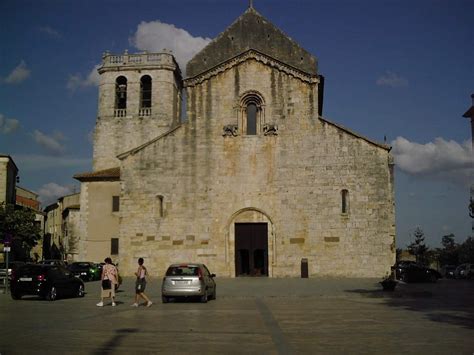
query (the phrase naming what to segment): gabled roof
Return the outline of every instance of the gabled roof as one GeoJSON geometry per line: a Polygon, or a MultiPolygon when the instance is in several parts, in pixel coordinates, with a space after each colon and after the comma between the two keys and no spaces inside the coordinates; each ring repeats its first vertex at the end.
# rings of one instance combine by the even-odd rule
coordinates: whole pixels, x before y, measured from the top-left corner
{"type": "Polygon", "coordinates": [[[255,50],[306,73],[313,75],[317,75],[317,63],[316,58],[258,13],[253,7],[249,7],[237,20],[189,61],[187,65],[187,77],[191,78],[207,71],[218,65],[251,49],[255,50]]]}
{"type": "Polygon", "coordinates": [[[87,172],[73,175],[75,176],[72,177],[82,182],[95,181],[116,181],[120,180],[120,168],[118,167],[108,169],[91,172],[87,172]]]}

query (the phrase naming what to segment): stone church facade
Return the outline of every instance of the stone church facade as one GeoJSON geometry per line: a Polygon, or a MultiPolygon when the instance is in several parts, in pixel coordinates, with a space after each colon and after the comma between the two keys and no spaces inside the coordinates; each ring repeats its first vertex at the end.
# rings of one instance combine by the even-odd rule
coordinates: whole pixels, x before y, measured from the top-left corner
{"type": "Polygon", "coordinates": [[[196,55],[187,65],[185,80],[171,53],[104,54],[99,97],[99,110],[95,128],[93,172],[75,175],[81,182],[81,229],[80,256],[85,259],[102,259],[112,253],[124,274],[132,275],[138,257],[143,257],[155,276],[163,274],[170,262],[203,262],[219,276],[239,276],[300,277],[302,259],[307,259],[309,276],[337,276],[378,277],[390,270],[395,258],[395,228],[393,162],[388,146],[367,139],[322,117],[323,78],[318,72],[316,58],[274,26],[251,7],[228,28],[196,55]],[[186,120],[180,120],[182,92],[186,94],[186,120]]]}

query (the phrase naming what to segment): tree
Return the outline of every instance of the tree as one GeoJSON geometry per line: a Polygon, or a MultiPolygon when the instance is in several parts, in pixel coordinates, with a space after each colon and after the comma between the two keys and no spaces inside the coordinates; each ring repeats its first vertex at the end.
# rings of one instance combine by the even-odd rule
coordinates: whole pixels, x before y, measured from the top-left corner
{"type": "Polygon", "coordinates": [[[442,237],[441,243],[443,247],[442,249],[438,249],[439,261],[441,266],[450,265],[457,265],[458,263],[459,245],[455,241],[455,234],[450,234],[442,237]]]}
{"type": "Polygon", "coordinates": [[[462,263],[474,263],[474,238],[472,237],[468,237],[459,247],[459,262],[462,263]]]}
{"type": "Polygon", "coordinates": [[[427,259],[428,254],[427,256],[428,249],[424,243],[424,239],[425,239],[423,230],[419,227],[417,227],[413,233],[413,235],[415,239],[415,241],[410,244],[409,244],[407,248],[410,254],[415,255],[417,263],[423,264],[423,265],[427,264],[428,260],[427,259]]]}
{"type": "Polygon", "coordinates": [[[2,203],[0,206],[0,238],[3,242],[7,236],[11,236],[12,252],[20,258],[29,258],[29,253],[33,247],[37,244],[41,237],[41,231],[35,220],[35,214],[31,209],[21,208],[16,209],[14,205],[2,203]]]}

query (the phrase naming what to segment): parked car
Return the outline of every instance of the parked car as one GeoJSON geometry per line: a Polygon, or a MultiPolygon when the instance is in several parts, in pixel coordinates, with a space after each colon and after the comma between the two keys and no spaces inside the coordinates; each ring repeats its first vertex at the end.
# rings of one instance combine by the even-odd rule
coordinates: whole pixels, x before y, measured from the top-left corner
{"type": "Polygon", "coordinates": [[[15,272],[20,266],[25,265],[25,262],[21,261],[13,261],[8,263],[8,270],[6,270],[6,263],[4,262],[0,263],[0,279],[4,279],[8,273],[8,275],[9,279],[11,276],[12,272],[15,272]]]}
{"type": "Polygon", "coordinates": [[[415,266],[418,265],[415,261],[411,261],[403,260],[402,261],[398,261],[392,268],[395,272],[396,279],[401,280],[401,275],[404,269],[405,269],[410,266],[415,265],[415,266]]]}
{"type": "Polygon", "coordinates": [[[441,279],[441,274],[437,271],[433,269],[429,268],[416,264],[412,264],[405,267],[398,269],[398,279],[405,282],[436,282],[440,277],[441,279]]]}
{"type": "Polygon", "coordinates": [[[474,264],[465,263],[460,265],[456,268],[456,269],[454,273],[455,278],[458,279],[470,279],[474,278],[474,264]]]}
{"type": "Polygon", "coordinates": [[[99,280],[101,276],[99,273],[99,269],[95,263],[91,262],[74,262],[67,266],[68,268],[75,276],[80,278],[84,281],[90,281],[99,280]]]}
{"type": "Polygon", "coordinates": [[[165,303],[169,302],[171,298],[186,297],[199,297],[201,302],[206,303],[210,299],[216,299],[216,284],[214,280],[215,274],[210,273],[208,269],[204,264],[196,263],[185,263],[181,264],[173,264],[169,266],[163,279],[162,286],[162,302],[165,303]]]}
{"type": "Polygon", "coordinates": [[[53,301],[60,297],[83,297],[85,293],[84,284],[82,280],[74,276],[70,271],[63,267],[58,265],[42,264],[26,264],[18,269],[12,276],[11,285],[11,295],[13,299],[17,300],[26,295],[36,295],[48,300],[53,301]]]}
{"type": "Polygon", "coordinates": [[[48,265],[53,265],[60,266],[64,268],[67,268],[67,264],[65,261],[58,259],[45,259],[47,260],[42,260],[38,262],[39,264],[48,265]]]}
{"type": "Polygon", "coordinates": [[[454,278],[455,276],[456,265],[446,265],[441,268],[441,273],[443,277],[448,278],[454,278]]]}

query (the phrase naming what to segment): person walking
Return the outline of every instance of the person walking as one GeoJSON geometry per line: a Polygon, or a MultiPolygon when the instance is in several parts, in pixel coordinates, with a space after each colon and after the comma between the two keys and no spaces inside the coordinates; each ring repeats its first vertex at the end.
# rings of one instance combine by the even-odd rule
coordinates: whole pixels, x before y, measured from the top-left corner
{"type": "Polygon", "coordinates": [[[131,305],[134,307],[138,307],[139,305],[139,297],[143,298],[146,302],[146,306],[149,307],[153,304],[152,303],[149,298],[148,298],[144,292],[146,287],[146,276],[148,275],[146,267],[142,264],[144,264],[144,259],[139,257],[138,262],[138,268],[137,272],[135,272],[136,277],[137,277],[136,281],[135,290],[135,302],[131,305]]]}
{"type": "Polygon", "coordinates": [[[118,273],[117,268],[113,265],[110,257],[108,257],[104,260],[105,264],[102,269],[101,280],[102,283],[101,288],[101,301],[96,305],[99,307],[104,307],[104,298],[111,298],[112,302],[112,306],[116,307],[115,298],[115,289],[118,282],[118,273]]]}

